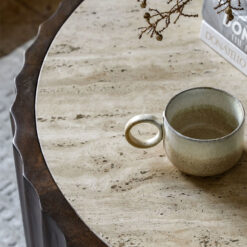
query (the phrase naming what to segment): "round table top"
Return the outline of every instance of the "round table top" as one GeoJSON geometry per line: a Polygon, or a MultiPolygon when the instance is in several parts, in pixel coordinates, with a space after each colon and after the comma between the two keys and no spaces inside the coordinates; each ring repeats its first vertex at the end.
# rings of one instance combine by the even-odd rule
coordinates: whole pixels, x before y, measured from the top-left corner
{"type": "MultiPolygon", "coordinates": [[[[128,119],[137,114],[144,113],[152,113],[161,119],[164,108],[170,98],[182,90],[198,86],[210,86],[227,90],[239,98],[247,110],[247,88],[246,77],[209,48],[199,38],[201,18],[181,19],[176,26],[171,26],[164,34],[164,42],[158,42],[145,36],[139,41],[137,28],[145,25],[138,2],[131,0],[119,1],[107,0],[103,1],[87,0],[82,3],[61,28],[50,48],[42,67],[37,90],[36,109],[37,129],[42,151],[49,169],[60,189],[81,218],[92,230],[110,246],[167,246],[247,246],[247,166],[245,154],[236,167],[221,176],[209,178],[199,178],[183,175],[168,160],[161,144],[149,149],[136,149],[128,144],[124,137],[124,126],[128,119]]],[[[187,11],[201,13],[202,1],[193,1],[187,11]]],[[[153,133],[153,129],[146,127],[139,130],[139,134],[145,136],[153,133]]]]}

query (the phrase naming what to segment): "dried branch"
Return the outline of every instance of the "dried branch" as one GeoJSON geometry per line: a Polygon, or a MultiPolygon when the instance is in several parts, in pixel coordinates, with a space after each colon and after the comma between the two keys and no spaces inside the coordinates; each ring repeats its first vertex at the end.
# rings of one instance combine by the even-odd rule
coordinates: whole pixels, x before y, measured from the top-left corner
{"type": "Polygon", "coordinates": [[[239,11],[245,9],[241,7],[241,0],[238,0],[238,7],[234,7],[232,4],[232,0],[220,0],[218,4],[214,9],[217,10],[217,14],[219,14],[224,11],[227,15],[227,24],[230,20],[231,22],[234,18],[232,11],[232,10],[236,10],[239,11]]]}
{"type": "MultiPolygon", "coordinates": [[[[181,16],[186,17],[198,17],[198,14],[188,14],[184,12],[185,7],[193,0],[167,0],[167,4],[172,7],[167,11],[161,11],[157,9],[149,8],[147,12],[144,14],[144,18],[147,22],[147,26],[138,28],[141,30],[138,38],[142,38],[143,34],[149,34],[151,38],[156,35],[156,40],[161,41],[163,38],[162,32],[168,28],[171,23],[176,24],[178,20],[179,20],[181,16]],[[173,17],[175,19],[172,21],[173,17]]],[[[238,11],[243,10],[241,3],[242,0],[238,0],[238,6],[233,6],[232,4],[233,0],[219,0],[218,5],[214,8],[218,14],[225,11],[227,15],[227,22],[231,21],[234,17],[231,10],[236,10],[238,11]]],[[[147,0],[136,0],[139,2],[141,1],[140,8],[147,8],[147,0]]]]}
{"type": "MultiPolygon", "coordinates": [[[[175,25],[181,16],[188,17],[198,17],[198,15],[196,14],[188,14],[184,13],[184,8],[188,3],[192,1],[193,0],[168,0],[167,4],[169,4],[174,3],[170,10],[168,11],[160,12],[159,10],[155,9],[149,8],[149,12],[144,13],[144,17],[148,25],[147,27],[143,27],[139,28],[141,31],[139,38],[142,38],[143,34],[146,33],[150,33],[150,34],[151,39],[154,35],[156,35],[156,39],[160,41],[163,39],[162,32],[170,26],[171,20],[174,15],[175,19],[173,22],[175,25]],[[159,27],[162,25],[161,29],[159,27]]],[[[140,7],[145,8],[147,5],[147,1],[143,0],[140,7]]]]}

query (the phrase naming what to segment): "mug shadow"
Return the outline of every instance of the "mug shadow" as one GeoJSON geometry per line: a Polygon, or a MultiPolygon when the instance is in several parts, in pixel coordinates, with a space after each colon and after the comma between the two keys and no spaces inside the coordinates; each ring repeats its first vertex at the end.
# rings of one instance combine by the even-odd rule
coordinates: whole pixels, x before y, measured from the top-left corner
{"type": "MultiPolygon", "coordinates": [[[[245,149],[241,158],[235,166],[224,173],[223,174],[211,177],[197,177],[184,174],[181,175],[187,180],[187,182],[191,183],[200,189],[204,193],[206,193],[210,196],[214,197],[215,207],[217,207],[217,203],[222,205],[223,202],[225,209],[231,212],[236,216],[247,219],[247,150],[245,149]]],[[[232,221],[232,224],[236,223],[237,224],[239,223],[237,219],[232,221]]]]}

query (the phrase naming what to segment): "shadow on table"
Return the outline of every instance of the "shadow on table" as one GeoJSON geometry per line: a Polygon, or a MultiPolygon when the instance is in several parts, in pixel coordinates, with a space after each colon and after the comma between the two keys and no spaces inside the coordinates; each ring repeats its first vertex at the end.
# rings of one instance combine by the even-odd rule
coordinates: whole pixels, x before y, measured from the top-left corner
{"type": "Polygon", "coordinates": [[[188,181],[192,183],[201,189],[205,193],[207,193],[217,198],[215,207],[217,207],[217,202],[226,204],[226,208],[233,209],[237,214],[239,216],[247,218],[247,154],[246,150],[245,150],[238,164],[223,174],[211,177],[205,177],[203,178],[185,175],[184,174],[181,176],[186,176],[188,181]]]}

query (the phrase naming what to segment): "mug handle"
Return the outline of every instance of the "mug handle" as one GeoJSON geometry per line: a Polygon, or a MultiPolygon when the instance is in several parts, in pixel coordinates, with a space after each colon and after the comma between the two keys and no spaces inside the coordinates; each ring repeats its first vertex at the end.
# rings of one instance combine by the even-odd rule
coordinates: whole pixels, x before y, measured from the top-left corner
{"type": "Polygon", "coordinates": [[[135,116],[128,121],[125,126],[125,137],[128,142],[135,147],[140,148],[149,148],[154,146],[158,144],[163,138],[163,125],[158,120],[155,116],[148,114],[143,114],[135,116]],[[135,125],[141,124],[142,123],[149,123],[157,127],[158,129],[158,133],[153,137],[147,140],[143,141],[138,139],[132,135],[131,130],[135,125]]]}

